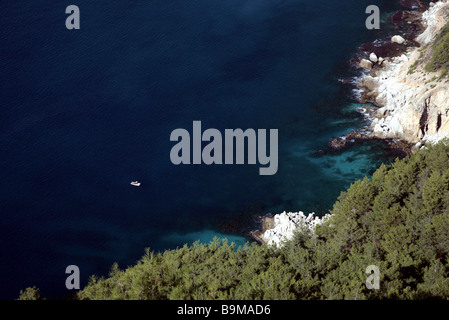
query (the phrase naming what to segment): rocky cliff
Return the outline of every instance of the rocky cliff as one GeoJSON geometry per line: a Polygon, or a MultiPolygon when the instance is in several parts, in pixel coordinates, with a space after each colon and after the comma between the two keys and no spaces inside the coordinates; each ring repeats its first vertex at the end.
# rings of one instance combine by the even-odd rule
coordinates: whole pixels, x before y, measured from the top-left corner
{"type": "MultiPolygon", "coordinates": [[[[411,39],[407,34],[399,35],[394,35],[386,45],[394,55],[390,57],[383,57],[371,51],[368,58],[361,59],[359,67],[369,70],[369,75],[365,76],[358,86],[363,92],[364,101],[369,101],[380,107],[374,113],[373,120],[369,129],[360,134],[366,138],[397,139],[414,144],[418,147],[427,142],[434,143],[449,136],[449,78],[440,76],[440,72],[427,72],[424,67],[432,54],[432,44],[436,36],[449,20],[449,0],[445,0],[431,4],[427,10],[422,12],[418,18],[423,30],[415,39],[411,39]],[[402,50],[403,54],[396,54],[402,50]]],[[[292,239],[297,231],[301,232],[314,231],[316,227],[325,221],[329,215],[319,218],[312,213],[306,216],[303,212],[284,212],[273,217],[265,217],[263,223],[263,231],[252,233],[256,239],[269,245],[282,246],[284,241],[292,239]]],[[[359,133],[351,133],[348,137],[354,137],[359,133]]],[[[418,12],[409,15],[414,19],[418,12]]],[[[372,47],[380,52],[379,47],[372,47]]]]}
{"type": "Polygon", "coordinates": [[[424,66],[432,54],[432,42],[438,33],[449,20],[449,1],[445,0],[435,3],[431,3],[430,7],[422,13],[421,20],[424,30],[414,41],[420,45],[409,48],[400,56],[385,59],[381,67],[373,69],[370,75],[366,76],[358,85],[364,92],[364,96],[370,101],[380,107],[377,111],[371,126],[371,136],[377,138],[401,139],[413,143],[434,143],[445,137],[449,137],[449,81],[447,77],[440,77],[440,72],[426,72],[424,66]]]}
{"type": "Polygon", "coordinates": [[[282,246],[284,241],[291,240],[294,236],[296,232],[309,232],[313,233],[317,225],[322,224],[330,215],[328,214],[321,218],[312,213],[306,216],[303,212],[284,212],[280,214],[277,214],[273,217],[266,217],[264,220],[264,232],[258,237],[262,242],[266,242],[269,246],[275,245],[279,247],[282,246]]]}

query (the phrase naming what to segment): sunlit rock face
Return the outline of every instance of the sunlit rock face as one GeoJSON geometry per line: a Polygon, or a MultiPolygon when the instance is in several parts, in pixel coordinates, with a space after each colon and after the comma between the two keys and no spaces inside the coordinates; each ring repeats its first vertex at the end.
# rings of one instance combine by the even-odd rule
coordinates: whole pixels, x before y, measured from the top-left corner
{"type": "Polygon", "coordinates": [[[302,211],[298,212],[284,212],[273,217],[274,219],[273,228],[265,231],[262,238],[269,246],[275,245],[279,247],[283,245],[284,241],[292,240],[296,232],[306,232],[310,231],[312,235],[317,225],[320,225],[327,220],[330,215],[325,215],[322,219],[313,213],[306,215],[302,211]]]}
{"type": "Polygon", "coordinates": [[[447,78],[436,81],[441,72],[428,72],[424,70],[425,63],[420,62],[423,56],[429,55],[434,37],[449,20],[449,2],[439,1],[422,14],[422,22],[426,29],[415,40],[421,44],[420,48],[411,48],[405,53],[399,56],[386,59],[382,68],[374,71],[371,75],[366,77],[360,82],[359,87],[365,91],[365,97],[380,107],[371,125],[372,134],[374,137],[400,139],[413,143],[424,142],[434,143],[449,136],[449,82],[447,78]]]}

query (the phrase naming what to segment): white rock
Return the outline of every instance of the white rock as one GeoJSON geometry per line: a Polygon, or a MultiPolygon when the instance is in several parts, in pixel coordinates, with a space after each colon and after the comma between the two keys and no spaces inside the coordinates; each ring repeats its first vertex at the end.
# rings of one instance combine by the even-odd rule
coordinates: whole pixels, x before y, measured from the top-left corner
{"type": "Polygon", "coordinates": [[[399,35],[396,35],[392,37],[391,40],[391,41],[395,43],[402,44],[406,41],[403,37],[399,35]]]}
{"type": "Polygon", "coordinates": [[[432,6],[426,11],[422,15],[422,24],[426,26],[424,32],[419,35],[416,40],[422,45],[426,45],[432,41],[436,33],[445,25],[446,19],[445,9],[447,5],[447,1],[439,1],[432,6]]]}
{"type": "Polygon", "coordinates": [[[265,231],[262,237],[265,242],[270,246],[274,245],[281,247],[284,241],[291,240],[294,236],[297,231],[303,230],[307,230],[314,232],[317,225],[320,225],[330,217],[329,213],[322,218],[317,217],[314,213],[310,213],[307,217],[304,213],[300,211],[301,212],[285,212],[278,214],[274,216],[274,227],[271,229],[265,231]]]}
{"type": "Polygon", "coordinates": [[[370,61],[366,59],[361,59],[359,66],[362,68],[366,69],[371,70],[373,66],[373,63],[370,61]]]}
{"type": "Polygon", "coordinates": [[[370,54],[369,59],[371,62],[376,63],[378,62],[378,58],[376,54],[374,52],[370,54]]]}
{"type": "MultiPolygon", "coordinates": [[[[372,136],[383,138],[401,139],[415,144],[420,141],[432,144],[444,138],[449,136],[449,83],[445,81],[438,82],[431,90],[425,85],[425,81],[431,76],[419,67],[413,74],[409,73],[410,68],[421,54],[418,48],[413,48],[403,55],[384,61],[382,69],[373,76],[372,86],[366,89],[376,94],[375,101],[376,105],[383,107],[375,115],[380,118],[373,120],[371,126],[372,136]]],[[[449,17],[446,13],[449,8],[449,2],[439,2],[423,14],[423,24],[427,26],[425,33],[426,37],[421,39],[424,41],[428,38],[433,38],[440,28],[449,21],[449,17]],[[432,23],[438,21],[437,25],[432,23]]],[[[415,149],[420,148],[415,145],[415,149]]]]}

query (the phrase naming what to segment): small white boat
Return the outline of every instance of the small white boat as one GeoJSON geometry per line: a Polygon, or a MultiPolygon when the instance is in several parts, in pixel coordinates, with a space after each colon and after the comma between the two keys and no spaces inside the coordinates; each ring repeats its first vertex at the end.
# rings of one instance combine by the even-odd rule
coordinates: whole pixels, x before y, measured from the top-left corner
{"type": "Polygon", "coordinates": [[[132,180],[131,185],[136,186],[140,186],[141,184],[141,183],[137,181],[133,181],[132,180]]]}

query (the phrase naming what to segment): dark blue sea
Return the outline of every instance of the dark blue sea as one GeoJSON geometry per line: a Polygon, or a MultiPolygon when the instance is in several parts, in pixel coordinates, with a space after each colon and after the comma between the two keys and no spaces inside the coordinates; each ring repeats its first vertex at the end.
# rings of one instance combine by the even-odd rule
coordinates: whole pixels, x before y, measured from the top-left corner
{"type": "Polygon", "coordinates": [[[81,30],[68,30],[65,26],[67,1],[0,1],[0,299],[15,299],[25,287],[37,286],[46,298],[61,298],[72,293],[65,288],[66,266],[75,264],[80,268],[83,287],[91,274],[106,276],[115,261],[122,268],[135,263],[144,253],[145,248],[160,251],[196,241],[209,242],[214,236],[225,237],[239,245],[252,240],[247,236],[258,215],[292,210],[325,214],[340,194],[355,180],[371,174],[380,163],[391,161],[380,142],[367,142],[338,153],[316,155],[316,150],[325,150],[330,139],[363,126],[365,120],[355,110],[358,106],[352,87],[339,80],[358,76],[347,63],[361,43],[375,40],[379,31],[365,29],[366,6],[378,4],[384,18],[399,8],[398,1],[362,0],[321,1],[301,0],[170,0],[74,1],[81,11],[81,30]],[[170,160],[170,133],[178,127],[191,131],[194,120],[200,120],[204,129],[279,129],[279,166],[277,175],[259,176],[259,165],[173,165],[170,160]],[[140,180],[140,188],[129,185],[132,180],[140,180]]]}

